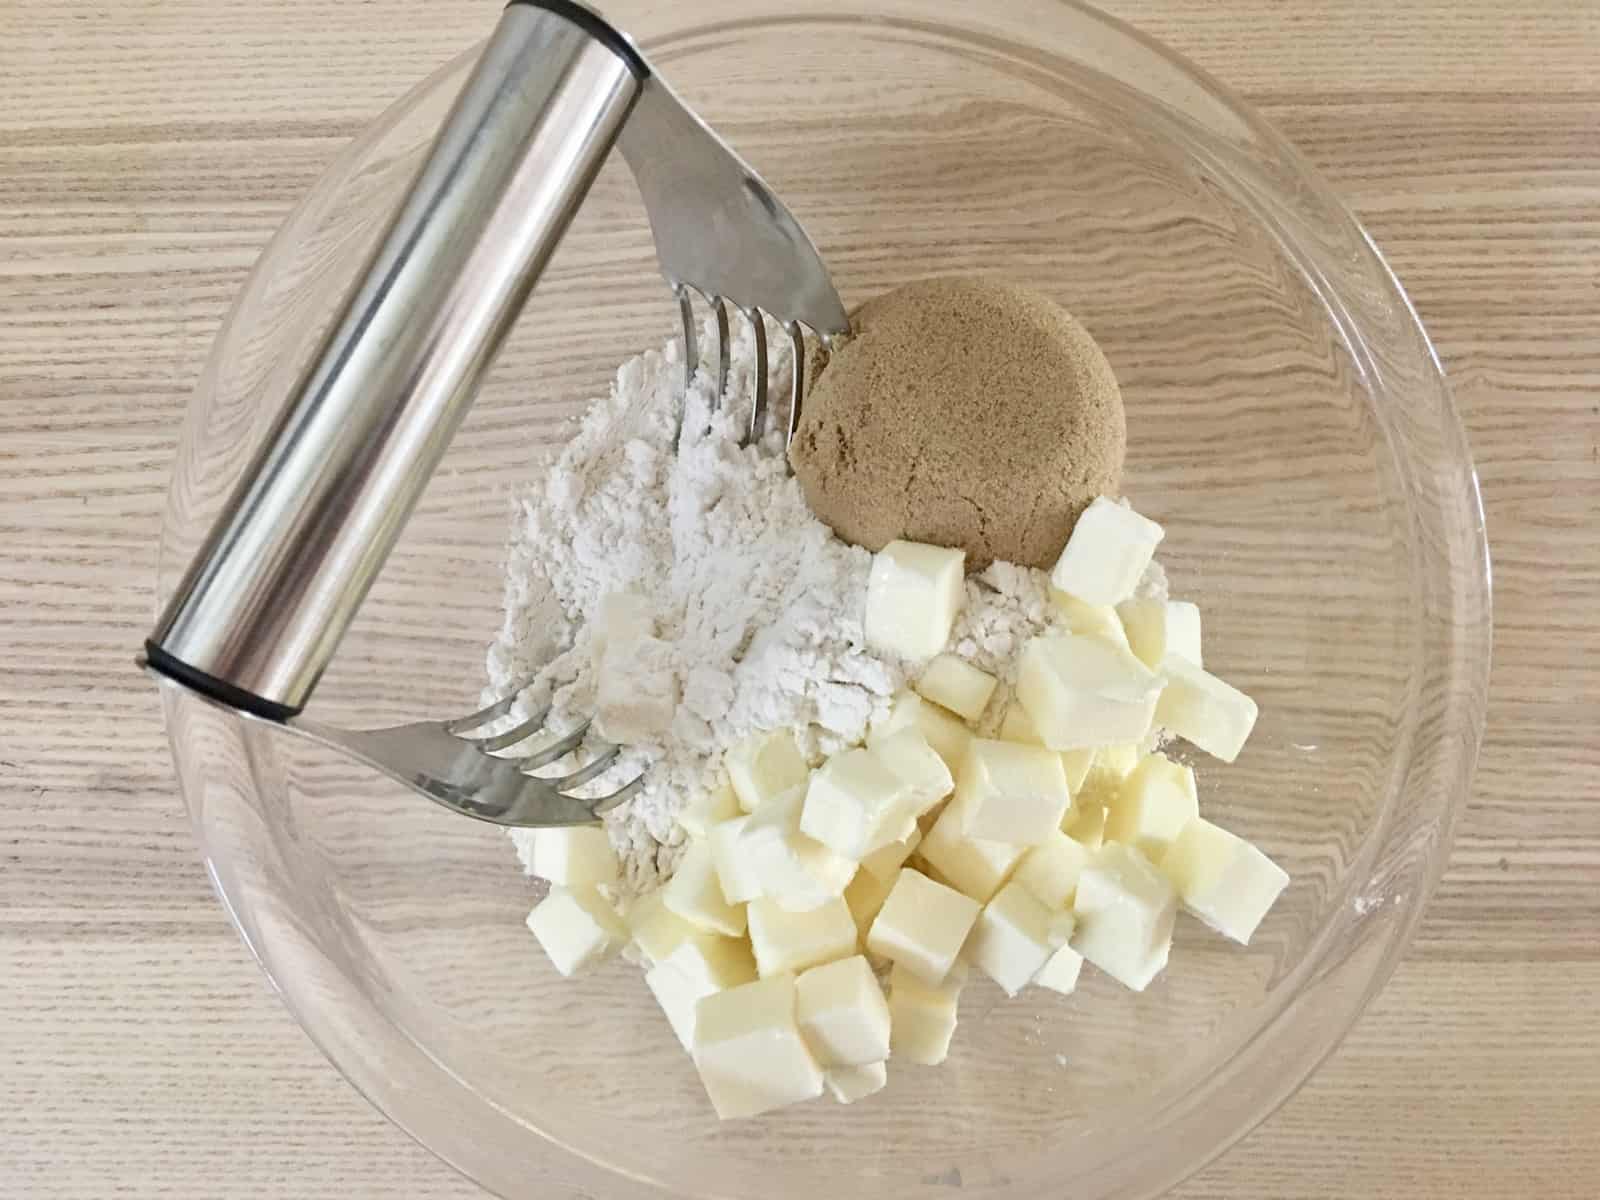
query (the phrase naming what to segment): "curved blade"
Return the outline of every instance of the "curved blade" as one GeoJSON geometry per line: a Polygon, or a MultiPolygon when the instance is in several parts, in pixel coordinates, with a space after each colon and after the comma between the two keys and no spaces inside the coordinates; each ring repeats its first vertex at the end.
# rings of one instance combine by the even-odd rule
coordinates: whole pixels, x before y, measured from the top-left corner
{"type": "Polygon", "coordinates": [[[762,309],[783,324],[796,320],[829,337],[849,332],[848,316],[816,247],[797,220],[760,176],[678,98],[658,75],[650,75],[617,142],[642,191],[662,271],[672,285],[691,285],[710,297],[724,297],[746,310],[762,309]]]}

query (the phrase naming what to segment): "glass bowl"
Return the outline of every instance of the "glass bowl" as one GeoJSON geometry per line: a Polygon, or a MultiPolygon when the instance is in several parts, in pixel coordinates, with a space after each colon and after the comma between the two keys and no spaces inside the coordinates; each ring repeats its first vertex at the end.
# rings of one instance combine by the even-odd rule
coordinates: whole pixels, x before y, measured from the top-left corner
{"type": "MultiPolygon", "coordinates": [[[[720,1125],[636,970],[621,963],[571,983],[555,976],[522,924],[537,896],[501,831],[452,816],[347,761],[170,694],[164,700],[179,780],[219,895],[288,1006],[329,1057],[384,1113],[461,1171],[503,1197],[814,1197],[820,1194],[1147,1197],[1192,1172],[1271,1112],[1336,1044],[1394,967],[1446,858],[1481,732],[1489,647],[1489,566],[1474,472],[1438,363],[1403,293],[1360,227],[1283,140],[1213,81],[1124,25],[1060,0],[954,5],[926,0],[615,0],[608,15],[638,38],[677,88],[770,179],[818,240],[848,304],[922,275],[984,271],[1044,290],[1088,325],[1119,374],[1128,410],[1127,494],[1168,528],[1162,555],[1176,590],[1206,610],[1208,661],[1261,702],[1260,726],[1237,765],[1201,767],[1202,802],[1217,821],[1259,843],[1294,880],[1247,950],[1182,920],[1171,967],[1146,994],[1131,994],[1090,970],[1075,997],[970,986],[947,1065],[893,1070],[887,1091],[855,1107],[819,1103],[720,1125]]],[[[479,699],[486,647],[498,626],[510,502],[620,362],[677,329],[633,182],[615,161],[600,178],[314,701],[319,717],[352,725],[466,711],[479,699]]],[[[166,597],[408,178],[470,63],[461,56],[396,104],[340,156],[266,249],[218,338],[188,414],[166,516],[159,577],[166,597]]]]}

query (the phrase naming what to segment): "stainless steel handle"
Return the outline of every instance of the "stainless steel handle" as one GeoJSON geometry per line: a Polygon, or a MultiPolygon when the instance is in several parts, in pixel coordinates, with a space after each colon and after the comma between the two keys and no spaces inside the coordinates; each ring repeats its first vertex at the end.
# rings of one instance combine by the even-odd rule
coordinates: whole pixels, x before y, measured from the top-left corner
{"type": "Polygon", "coordinates": [[[536,0],[508,6],[386,233],[146,644],[149,666],[236,707],[279,720],[303,708],[457,428],[499,346],[628,118],[649,70],[623,39],[589,10],[567,0],[536,0]]]}

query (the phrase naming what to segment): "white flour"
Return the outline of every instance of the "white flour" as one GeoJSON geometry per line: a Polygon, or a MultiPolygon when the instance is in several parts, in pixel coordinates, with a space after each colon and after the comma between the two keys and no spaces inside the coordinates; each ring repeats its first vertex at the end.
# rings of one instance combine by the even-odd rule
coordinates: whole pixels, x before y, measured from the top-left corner
{"type": "MultiPolygon", "coordinates": [[[[676,862],[676,815],[685,798],[713,784],[723,751],[749,733],[776,728],[799,729],[808,753],[819,757],[858,740],[904,680],[900,667],[864,650],[861,622],[871,555],[839,541],[811,514],[786,466],[776,434],[761,448],[739,449],[737,425],[749,410],[736,399],[712,415],[713,381],[702,371],[688,394],[682,441],[675,447],[676,418],[684,396],[681,348],[676,342],[624,364],[608,397],[594,405],[543,481],[520,505],[510,549],[505,624],[488,657],[493,691],[538,672],[529,702],[555,701],[551,727],[559,731],[592,712],[600,735],[629,745],[621,779],[646,768],[646,790],[607,822],[631,891],[649,890],[676,862]],[[597,672],[593,645],[602,602],[628,596],[647,625],[637,636],[612,635],[597,672]]],[[[754,341],[745,329],[731,354],[733,396],[749,397],[754,341]]],[[[787,339],[774,339],[774,395],[786,395],[787,339]]]]}
{"type": "MultiPolygon", "coordinates": [[[[492,696],[536,675],[524,704],[554,703],[550,729],[561,731],[593,713],[599,735],[628,745],[623,763],[596,784],[602,791],[645,770],[645,790],[607,820],[630,894],[650,890],[672,872],[682,839],[675,818],[685,799],[713,784],[725,749],[752,732],[792,727],[814,760],[861,739],[907,677],[902,664],[865,650],[861,626],[871,555],[841,542],[810,513],[775,434],[759,447],[739,449],[737,426],[748,410],[754,363],[753,337],[744,329],[731,353],[731,402],[712,413],[713,380],[702,370],[684,402],[681,345],[676,341],[621,366],[609,396],[595,403],[538,485],[520,501],[510,542],[505,624],[487,656],[492,696]],[[675,440],[679,407],[685,408],[682,441],[675,440]]],[[[955,651],[1005,678],[1023,643],[1052,620],[1045,573],[1000,563],[968,582],[968,600],[951,642],[955,651]]],[[[773,338],[774,396],[787,396],[788,339],[773,338]]],[[[512,831],[523,862],[531,861],[530,832],[512,831]]]]}

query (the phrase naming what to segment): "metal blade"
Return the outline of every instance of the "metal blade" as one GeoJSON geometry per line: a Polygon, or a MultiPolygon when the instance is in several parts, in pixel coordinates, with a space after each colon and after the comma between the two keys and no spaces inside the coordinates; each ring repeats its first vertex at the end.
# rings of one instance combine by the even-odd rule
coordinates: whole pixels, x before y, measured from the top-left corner
{"type": "Polygon", "coordinates": [[[848,333],[848,316],[815,245],[791,213],[759,175],[689,109],[657,75],[650,76],[617,142],[637,181],[648,212],[661,269],[672,285],[690,284],[708,295],[725,297],[744,310],[763,309],[784,323],[797,320],[825,335],[848,333]]]}

